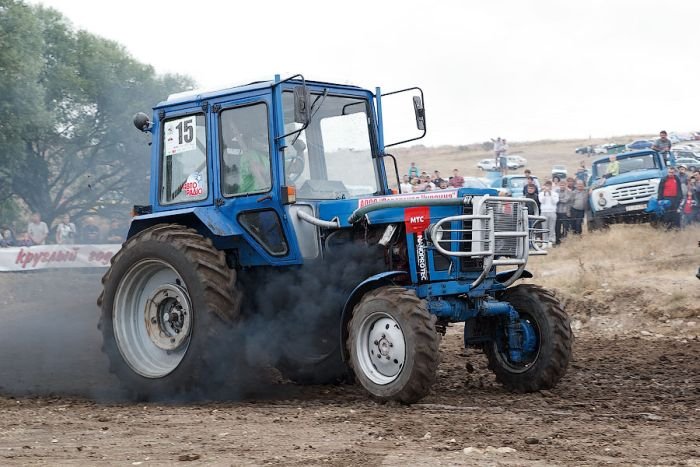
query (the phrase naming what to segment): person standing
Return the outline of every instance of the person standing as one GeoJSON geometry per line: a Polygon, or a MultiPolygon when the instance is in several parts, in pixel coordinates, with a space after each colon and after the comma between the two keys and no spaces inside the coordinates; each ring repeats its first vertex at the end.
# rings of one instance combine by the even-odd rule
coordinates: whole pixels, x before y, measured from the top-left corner
{"type": "Polygon", "coordinates": [[[672,143],[667,137],[667,133],[664,129],[659,133],[659,138],[655,140],[651,148],[653,150],[659,152],[663,156],[670,166],[676,166],[675,156],[671,153],[671,149],[672,143]]]}
{"type": "Polygon", "coordinates": [[[30,221],[28,224],[27,231],[30,240],[33,245],[44,245],[49,232],[48,226],[45,222],[41,221],[41,217],[38,212],[34,212],[31,216],[30,221]]]}
{"type": "Polygon", "coordinates": [[[528,177],[534,178],[533,179],[538,191],[540,190],[541,186],[538,178],[533,176],[531,170],[529,169],[525,169],[523,173],[527,180],[528,177]]]}
{"type": "Polygon", "coordinates": [[[571,221],[571,227],[574,234],[579,235],[582,233],[582,228],[584,216],[588,206],[588,192],[586,189],[584,181],[578,179],[576,183],[575,189],[572,194],[572,200],[570,217],[571,221]]]}
{"type": "Polygon", "coordinates": [[[409,175],[405,174],[403,177],[402,181],[400,184],[400,189],[401,193],[410,193],[413,191],[413,187],[410,181],[409,175]]]}
{"type": "Polygon", "coordinates": [[[526,183],[523,187],[523,196],[526,196],[528,192],[529,187],[532,186],[534,187],[534,191],[535,195],[539,195],[539,188],[537,184],[536,185],[535,180],[532,176],[528,176],[526,179],[526,183]]]}
{"type": "Polygon", "coordinates": [[[462,188],[464,184],[464,178],[459,174],[459,170],[454,168],[453,172],[453,176],[452,176],[449,181],[449,185],[454,188],[462,188]]]}
{"type": "Polygon", "coordinates": [[[503,143],[500,137],[497,137],[496,141],[492,139],[493,145],[494,157],[494,161],[497,166],[499,165],[499,159],[503,150],[503,143]]]}
{"type": "Polygon", "coordinates": [[[680,227],[680,217],[678,211],[680,203],[682,199],[682,191],[680,179],[677,176],[675,167],[669,166],[667,175],[660,180],[657,195],[657,201],[667,200],[670,202],[669,206],[664,212],[662,222],[669,228],[676,228],[680,227]]]}
{"type": "Polygon", "coordinates": [[[691,178],[688,182],[686,192],[683,197],[680,207],[682,218],[682,226],[684,227],[694,222],[698,210],[698,206],[700,206],[700,196],[695,188],[696,182],[694,178],[691,178]]]}
{"type": "Polygon", "coordinates": [[[67,213],[62,217],[62,221],[56,226],[56,244],[74,244],[77,232],[76,227],[74,223],[70,222],[70,217],[67,213]]]}
{"type": "MultiPolygon", "coordinates": [[[[534,201],[538,212],[540,209],[540,203],[539,198],[535,184],[527,184],[526,187],[526,192],[524,196],[525,198],[530,199],[534,201]]],[[[530,215],[535,215],[535,206],[532,205],[532,203],[527,203],[528,213],[530,215]]]]}
{"type": "Polygon", "coordinates": [[[584,185],[588,182],[589,175],[585,165],[585,161],[580,161],[580,165],[575,174],[575,179],[583,181],[584,185]]]}
{"type": "Polygon", "coordinates": [[[410,167],[408,171],[409,179],[411,179],[419,176],[419,170],[416,166],[415,162],[410,162],[410,167]]]}
{"type": "Polygon", "coordinates": [[[688,176],[686,167],[683,165],[681,165],[677,167],[678,171],[677,175],[681,183],[682,194],[684,197],[687,193],[688,183],[688,176]]]}
{"type": "Polygon", "coordinates": [[[571,204],[573,200],[573,193],[568,187],[566,181],[562,180],[559,184],[558,196],[558,200],[556,208],[556,229],[555,242],[558,246],[567,234],[569,229],[569,222],[571,211],[571,204]]]}
{"type": "Polygon", "coordinates": [[[538,196],[540,203],[541,216],[545,217],[544,228],[549,231],[548,240],[549,246],[552,246],[553,242],[556,241],[556,233],[555,231],[557,214],[556,213],[559,197],[557,193],[552,190],[552,182],[547,180],[538,196]]]}

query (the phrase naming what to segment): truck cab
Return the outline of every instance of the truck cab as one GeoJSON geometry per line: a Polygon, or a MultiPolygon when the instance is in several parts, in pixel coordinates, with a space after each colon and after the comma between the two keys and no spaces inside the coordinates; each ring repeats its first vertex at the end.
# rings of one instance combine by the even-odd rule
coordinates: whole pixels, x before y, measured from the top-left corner
{"type": "Polygon", "coordinates": [[[623,153],[611,156],[600,157],[593,162],[591,176],[589,183],[590,192],[589,201],[588,223],[589,229],[601,228],[608,224],[624,222],[643,222],[648,220],[648,214],[644,212],[649,199],[656,195],[659,182],[666,172],[666,165],[662,156],[654,150],[643,150],[623,153]],[[614,159],[619,169],[610,171],[614,159]]]}

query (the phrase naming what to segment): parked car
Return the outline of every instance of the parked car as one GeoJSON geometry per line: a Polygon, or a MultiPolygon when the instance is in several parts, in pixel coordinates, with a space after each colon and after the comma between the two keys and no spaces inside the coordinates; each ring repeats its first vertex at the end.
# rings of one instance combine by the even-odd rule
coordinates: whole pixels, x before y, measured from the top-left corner
{"type": "Polygon", "coordinates": [[[700,152],[693,151],[691,147],[687,149],[672,149],[671,153],[673,154],[676,159],[685,158],[695,159],[696,161],[700,161],[700,152]]]}
{"type": "Polygon", "coordinates": [[[693,158],[688,158],[682,157],[676,159],[676,166],[684,165],[687,169],[697,168],[695,169],[700,169],[700,160],[693,158]]]}
{"type": "MultiPolygon", "coordinates": [[[[482,159],[477,165],[481,170],[490,171],[498,171],[499,167],[493,159],[482,159]]],[[[510,170],[515,170],[519,168],[519,165],[515,162],[507,161],[507,168],[510,170]]]]}
{"type": "Polygon", "coordinates": [[[557,177],[561,180],[566,178],[568,174],[566,166],[560,165],[554,165],[552,168],[552,177],[557,177]]]}
{"type": "Polygon", "coordinates": [[[488,158],[490,159],[483,159],[477,163],[477,167],[483,170],[487,171],[498,170],[498,168],[494,160],[495,159],[488,158]]]}
{"type": "Polygon", "coordinates": [[[509,164],[514,163],[518,165],[518,169],[520,167],[524,167],[527,163],[527,159],[521,156],[517,155],[508,155],[507,158],[509,164]]]}
{"type": "Polygon", "coordinates": [[[578,147],[575,149],[575,153],[580,154],[593,154],[594,152],[594,147],[591,145],[587,146],[578,147]]]}
{"type": "Polygon", "coordinates": [[[653,143],[652,141],[648,140],[636,140],[628,144],[624,147],[629,150],[637,150],[648,149],[652,147],[653,143]]]}

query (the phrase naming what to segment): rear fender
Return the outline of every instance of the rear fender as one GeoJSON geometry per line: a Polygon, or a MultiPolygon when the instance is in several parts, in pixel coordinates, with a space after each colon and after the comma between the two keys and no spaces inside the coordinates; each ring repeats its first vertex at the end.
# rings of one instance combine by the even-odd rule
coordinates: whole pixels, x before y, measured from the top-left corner
{"type": "Polygon", "coordinates": [[[393,280],[401,276],[410,277],[407,271],[388,271],[369,277],[357,286],[355,288],[347,299],[342,311],[340,335],[341,339],[341,354],[343,361],[347,361],[348,357],[346,347],[346,343],[349,336],[347,326],[352,316],[355,305],[359,302],[363,295],[369,291],[385,285],[391,285],[393,280]]]}
{"type": "Polygon", "coordinates": [[[241,229],[230,220],[224,217],[217,209],[209,207],[202,207],[166,211],[134,217],[131,223],[128,235],[129,238],[148,228],[158,224],[169,223],[174,223],[193,228],[206,238],[210,238],[217,248],[224,249],[233,238],[242,234],[241,229]]]}

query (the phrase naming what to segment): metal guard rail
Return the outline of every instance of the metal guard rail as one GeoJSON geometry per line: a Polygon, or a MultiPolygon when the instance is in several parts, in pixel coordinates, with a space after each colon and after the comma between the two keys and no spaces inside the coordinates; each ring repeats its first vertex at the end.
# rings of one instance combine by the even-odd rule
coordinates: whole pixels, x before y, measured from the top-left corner
{"type": "MultiPolygon", "coordinates": [[[[482,273],[469,287],[477,287],[487,276],[492,267],[506,265],[518,265],[517,269],[511,277],[501,284],[507,287],[517,280],[525,268],[529,255],[544,255],[548,253],[537,245],[536,235],[547,233],[546,229],[537,228],[537,225],[545,220],[539,213],[534,200],[523,198],[501,197],[492,197],[487,195],[482,198],[479,204],[474,207],[475,214],[469,214],[446,217],[429,227],[429,236],[435,249],[440,253],[446,256],[461,257],[482,257],[484,261],[482,273]],[[482,245],[487,242],[490,248],[485,251],[482,247],[475,251],[456,251],[446,250],[441,244],[441,232],[481,232],[486,234],[484,239],[472,239],[461,242],[469,242],[473,245],[482,245]],[[517,225],[522,228],[514,231],[495,231],[495,220],[493,207],[488,205],[495,202],[510,203],[520,208],[517,214],[517,225]],[[517,250],[520,254],[514,257],[496,259],[496,238],[514,238],[518,240],[517,250]],[[441,229],[443,225],[453,222],[462,222],[470,220],[480,222],[480,228],[472,229],[441,229]],[[534,203],[536,215],[528,215],[527,203],[534,203]]],[[[446,244],[454,240],[445,240],[446,244]]]]}

